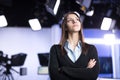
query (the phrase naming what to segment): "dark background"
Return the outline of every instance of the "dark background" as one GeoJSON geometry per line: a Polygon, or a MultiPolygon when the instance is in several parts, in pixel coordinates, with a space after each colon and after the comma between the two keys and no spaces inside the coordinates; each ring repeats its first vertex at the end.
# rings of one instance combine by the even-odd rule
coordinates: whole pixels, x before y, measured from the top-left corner
{"type": "MultiPolygon", "coordinates": [[[[56,1],[57,0],[0,0],[0,14],[5,14],[6,17],[8,22],[8,26],[29,27],[28,20],[35,17],[39,18],[40,23],[41,21],[42,27],[51,27],[53,24],[60,23],[61,20],[63,15],[64,14],[69,11],[79,11],[77,12],[82,13],[80,9],[80,5],[77,4],[76,1],[82,2],[85,0],[61,0],[61,1],[57,14],[55,15],[52,14],[48,11],[47,10],[45,6],[46,4],[49,8],[53,9],[54,5],[56,1]]],[[[120,29],[120,1],[118,0],[89,0],[87,1],[91,1],[90,8],[93,7],[95,12],[93,16],[90,16],[90,17],[83,14],[81,14],[85,16],[84,23],[83,21],[84,28],[95,28],[100,29],[100,27],[102,20],[104,16],[108,16],[109,15],[107,15],[109,11],[111,11],[111,15],[110,13],[109,17],[116,20],[115,29],[120,29]]]]}

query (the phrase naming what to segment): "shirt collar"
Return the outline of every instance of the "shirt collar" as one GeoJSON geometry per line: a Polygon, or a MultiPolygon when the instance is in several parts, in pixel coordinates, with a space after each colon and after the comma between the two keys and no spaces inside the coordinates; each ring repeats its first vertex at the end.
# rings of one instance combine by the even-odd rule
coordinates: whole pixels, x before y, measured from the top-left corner
{"type": "MultiPolygon", "coordinates": [[[[64,47],[65,45],[65,47],[70,49],[70,45],[68,41],[66,41],[64,47]]],[[[77,46],[79,48],[81,48],[81,41],[79,39],[77,46]]]]}
{"type": "Polygon", "coordinates": [[[82,47],[81,46],[81,42],[80,39],[77,45],[78,48],[82,47]]]}

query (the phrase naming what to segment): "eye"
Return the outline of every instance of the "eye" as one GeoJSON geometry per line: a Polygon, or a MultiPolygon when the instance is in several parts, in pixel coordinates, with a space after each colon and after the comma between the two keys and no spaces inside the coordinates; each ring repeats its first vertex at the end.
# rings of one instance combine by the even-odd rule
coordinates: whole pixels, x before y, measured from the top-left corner
{"type": "Polygon", "coordinates": [[[80,21],[80,19],[78,18],[75,20],[80,21]]]}
{"type": "Polygon", "coordinates": [[[67,22],[72,22],[74,20],[72,19],[67,19],[67,22]]]}
{"type": "Polygon", "coordinates": [[[70,18],[66,20],[68,21],[66,22],[70,22],[79,21],[81,20],[79,18],[75,18],[75,19],[70,18]]]}

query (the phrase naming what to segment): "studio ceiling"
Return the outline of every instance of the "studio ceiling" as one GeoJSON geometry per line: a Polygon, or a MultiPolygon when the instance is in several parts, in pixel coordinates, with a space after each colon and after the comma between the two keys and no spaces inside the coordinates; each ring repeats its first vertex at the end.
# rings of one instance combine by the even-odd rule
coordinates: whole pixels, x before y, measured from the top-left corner
{"type": "MultiPolygon", "coordinates": [[[[61,0],[61,2],[58,11],[56,15],[53,15],[50,11],[46,10],[46,2],[48,5],[48,7],[52,8],[56,0],[0,0],[0,14],[5,14],[6,17],[8,22],[8,26],[29,27],[28,20],[31,18],[35,17],[39,18],[40,23],[41,21],[42,27],[50,27],[54,24],[60,23],[61,20],[63,15],[67,12],[70,11],[77,11],[81,13],[80,9],[76,1],[85,1],[83,0],[61,0]]],[[[94,11],[95,11],[93,16],[87,16],[83,14],[82,15],[84,16],[84,20],[83,22],[84,28],[95,28],[99,29],[101,24],[101,22],[104,16],[108,16],[109,13],[109,17],[110,17],[116,20],[115,29],[120,29],[120,2],[117,0],[91,0],[91,4],[90,7],[94,7],[94,11]],[[111,11],[110,15],[109,12],[109,11],[111,11]]]]}

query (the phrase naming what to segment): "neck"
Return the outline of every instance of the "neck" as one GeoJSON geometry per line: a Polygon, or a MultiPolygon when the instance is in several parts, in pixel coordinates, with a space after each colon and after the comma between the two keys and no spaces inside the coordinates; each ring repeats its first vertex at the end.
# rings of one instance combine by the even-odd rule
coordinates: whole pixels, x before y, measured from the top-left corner
{"type": "Polygon", "coordinates": [[[68,36],[68,40],[70,44],[76,46],[78,44],[79,38],[79,34],[77,33],[73,34],[69,34],[68,36]]]}

